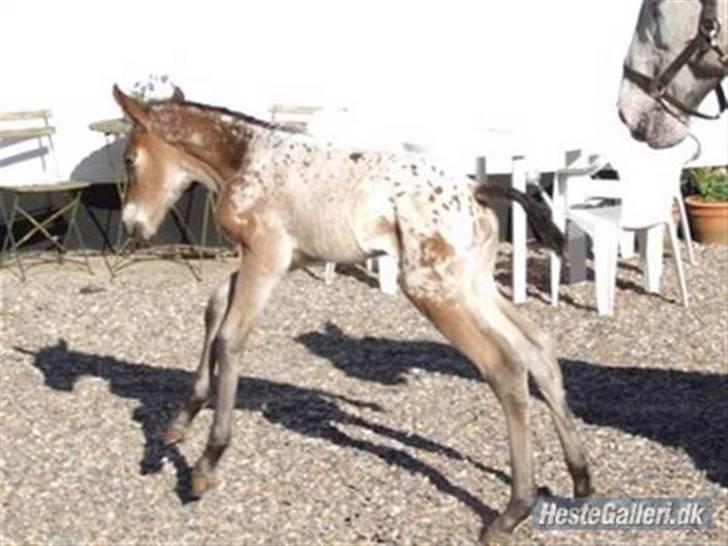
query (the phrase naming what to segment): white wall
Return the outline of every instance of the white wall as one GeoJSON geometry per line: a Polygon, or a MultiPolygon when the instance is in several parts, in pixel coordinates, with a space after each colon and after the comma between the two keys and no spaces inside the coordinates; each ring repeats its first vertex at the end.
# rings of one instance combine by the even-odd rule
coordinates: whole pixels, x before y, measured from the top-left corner
{"type": "MultiPolygon", "coordinates": [[[[88,122],[119,114],[109,92],[114,81],[127,88],[150,73],[170,75],[192,100],[213,103],[263,116],[269,103],[345,105],[366,113],[372,124],[387,123],[419,131],[421,139],[445,135],[454,147],[464,126],[511,128],[536,135],[549,134],[553,143],[587,133],[607,120],[613,123],[621,65],[641,0],[534,0],[474,2],[470,0],[397,1],[373,0],[366,2],[310,0],[189,1],[127,0],[123,2],[31,0],[1,0],[0,110],[48,106],[54,110],[59,131],[57,146],[62,170],[69,173],[83,157],[103,144],[102,137],[87,130],[88,122]]],[[[713,124],[707,147],[725,161],[722,134],[713,124]]]]}

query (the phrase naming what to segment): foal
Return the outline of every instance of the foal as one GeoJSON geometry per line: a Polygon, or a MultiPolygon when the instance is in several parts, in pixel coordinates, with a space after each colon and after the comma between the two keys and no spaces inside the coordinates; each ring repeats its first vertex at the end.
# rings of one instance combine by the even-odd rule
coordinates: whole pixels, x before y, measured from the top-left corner
{"type": "MultiPolygon", "coordinates": [[[[483,538],[486,543],[508,534],[528,515],[535,493],[529,414],[528,373],[533,376],[550,409],[574,484],[574,494],[581,497],[591,492],[588,463],[565,399],[561,373],[546,336],[523,319],[497,289],[493,276],[498,238],[497,219],[486,203],[494,190],[448,174],[422,156],[337,148],[235,112],[189,102],[170,101],[149,106],[140,104],[114,87],[114,98],[133,123],[125,158],[130,184],[122,216],[128,230],[148,238],[156,232],[168,208],[194,179],[219,195],[216,216],[229,238],[240,246],[242,258],[238,271],[214,293],[207,308],[205,346],[189,401],[166,432],[169,443],[179,440],[208,397],[213,370],[218,365],[213,423],[207,445],[192,474],[193,495],[199,496],[213,484],[212,475],[231,438],[231,424],[238,380],[237,363],[247,337],[278,282],[290,269],[315,261],[358,262],[384,253],[399,256],[401,288],[415,306],[477,367],[493,389],[505,413],[509,435],[512,476],[511,498],[505,510],[489,527],[483,538]]],[[[515,195],[522,203],[529,204],[522,194],[515,195]]]]}

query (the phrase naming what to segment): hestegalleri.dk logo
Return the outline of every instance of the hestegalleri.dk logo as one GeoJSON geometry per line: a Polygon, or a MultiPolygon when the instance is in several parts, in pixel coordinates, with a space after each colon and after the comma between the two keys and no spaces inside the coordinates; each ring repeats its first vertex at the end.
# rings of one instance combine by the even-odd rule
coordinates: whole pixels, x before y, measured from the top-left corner
{"type": "Polygon", "coordinates": [[[711,498],[703,497],[656,497],[640,498],[618,497],[611,498],[603,497],[578,498],[554,497],[539,497],[531,513],[531,524],[533,528],[544,530],[585,529],[707,529],[713,526],[711,498]]]}

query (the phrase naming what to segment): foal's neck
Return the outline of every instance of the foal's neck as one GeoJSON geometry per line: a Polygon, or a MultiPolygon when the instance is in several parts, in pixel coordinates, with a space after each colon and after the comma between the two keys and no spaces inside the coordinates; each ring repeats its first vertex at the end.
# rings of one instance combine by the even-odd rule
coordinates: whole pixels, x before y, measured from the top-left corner
{"type": "Polygon", "coordinates": [[[213,191],[219,193],[227,182],[244,168],[253,143],[261,133],[272,130],[263,122],[258,122],[244,115],[193,103],[165,103],[157,106],[154,113],[155,128],[167,142],[177,146],[200,163],[198,175],[207,179],[201,181],[213,191]]]}

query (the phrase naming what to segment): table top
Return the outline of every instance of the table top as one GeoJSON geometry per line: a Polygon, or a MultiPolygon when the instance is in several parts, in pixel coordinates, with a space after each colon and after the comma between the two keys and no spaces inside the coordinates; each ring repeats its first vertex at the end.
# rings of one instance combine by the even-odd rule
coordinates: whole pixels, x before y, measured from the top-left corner
{"type": "Polygon", "coordinates": [[[73,191],[88,188],[93,182],[74,180],[64,180],[66,181],[50,182],[26,183],[15,185],[0,185],[0,191],[23,193],[41,193],[65,191],[73,191]]]}
{"type": "Polygon", "coordinates": [[[120,118],[110,119],[93,122],[89,124],[89,129],[93,131],[103,133],[107,135],[111,135],[122,136],[128,134],[131,128],[131,124],[127,120],[120,118]]]}

